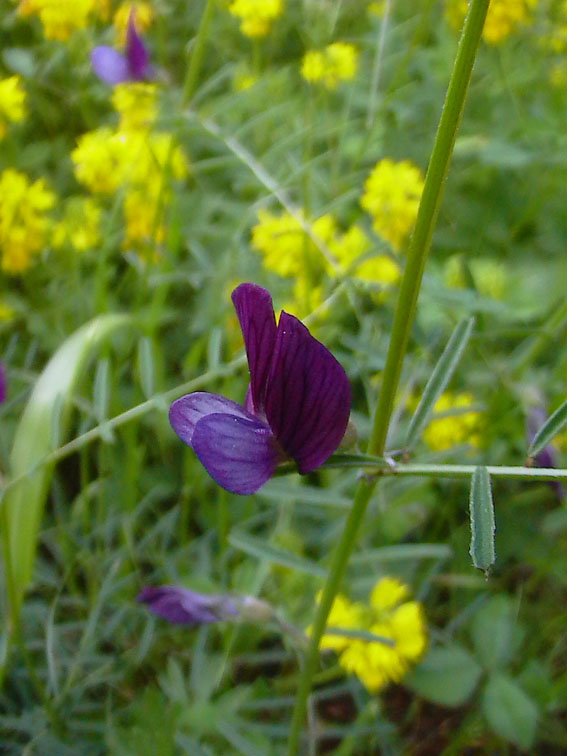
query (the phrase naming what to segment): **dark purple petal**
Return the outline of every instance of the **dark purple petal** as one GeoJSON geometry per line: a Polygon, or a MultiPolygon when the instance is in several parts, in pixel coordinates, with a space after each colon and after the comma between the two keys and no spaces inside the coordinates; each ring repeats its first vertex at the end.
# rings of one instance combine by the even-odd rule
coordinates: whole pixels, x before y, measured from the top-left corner
{"type": "Polygon", "coordinates": [[[173,428],[181,440],[188,445],[192,447],[192,439],[195,426],[198,421],[205,416],[211,414],[226,413],[248,419],[254,419],[254,416],[249,413],[237,403],[222,396],[206,392],[196,392],[184,396],[173,402],[169,411],[169,419],[173,428]]]}
{"type": "Polygon", "coordinates": [[[307,473],[322,464],[338,447],[344,435],[350,415],[350,386],[344,369],[328,350],[310,334],[307,328],[294,316],[282,312],[279,320],[276,344],[266,394],[266,414],[270,427],[284,451],[295,460],[301,473],[307,473]]]}
{"type": "Polygon", "coordinates": [[[208,414],[196,423],[192,437],[192,446],[201,463],[216,482],[228,491],[239,494],[251,494],[258,490],[272,475],[277,465],[283,458],[271,431],[266,424],[250,416],[246,418],[241,415],[217,414],[208,414]]]}
{"type": "Polygon", "coordinates": [[[6,398],[7,385],[6,382],[5,372],[2,364],[0,362],[0,403],[4,402],[6,398]]]}
{"type": "Polygon", "coordinates": [[[192,625],[215,622],[232,617],[238,614],[235,604],[229,596],[200,594],[177,586],[145,587],[137,597],[137,601],[147,604],[151,612],[175,624],[185,624],[192,625]]]}
{"type": "Polygon", "coordinates": [[[269,374],[277,333],[275,318],[272,301],[270,294],[266,289],[250,283],[243,283],[232,292],[232,298],[243,334],[251,378],[251,394],[255,413],[264,414],[267,379],[269,374]]]}
{"type": "Polygon", "coordinates": [[[90,56],[92,67],[98,77],[105,82],[111,84],[118,84],[129,80],[130,76],[128,60],[125,57],[112,48],[107,46],[98,46],[93,49],[90,56]]]}
{"type": "Polygon", "coordinates": [[[130,77],[136,80],[142,80],[148,77],[149,73],[149,53],[142,39],[138,34],[135,27],[134,16],[134,11],[132,11],[129,18],[127,30],[126,49],[126,56],[129,69],[130,77]]]}

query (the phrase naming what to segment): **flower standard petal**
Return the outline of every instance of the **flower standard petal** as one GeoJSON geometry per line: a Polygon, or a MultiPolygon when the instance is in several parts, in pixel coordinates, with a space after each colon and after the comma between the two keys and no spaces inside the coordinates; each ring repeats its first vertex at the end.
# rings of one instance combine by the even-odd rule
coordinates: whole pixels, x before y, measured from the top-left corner
{"type": "Polygon", "coordinates": [[[350,386],[344,369],[328,350],[310,334],[307,328],[294,316],[282,312],[279,320],[276,343],[266,393],[266,415],[271,428],[283,450],[296,461],[300,472],[307,473],[322,464],[338,447],[345,433],[350,413],[350,386]]]}
{"type": "Polygon", "coordinates": [[[224,414],[207,414],[195,424],[192,439],[192,448],[207,471],[216,482],[228,491],[239,494],[251,494],[258,490],[272,475],[277,465],[284,457],[269,427],[264,423],[251,416],[224,414]]]}
{"type": "Polygon", "coordinates": [[[251,394],[253,406],[256,413],[263,414],[265,402],[267,380],[270,370],[277,334],[277,330],[271,295],[265,288],[249,283],[243,283],[233,291],[232,298],[240,324],[244,339],[251,378],[251,394]]]}
{"type": "Polygon", "coordinates": [[[238,611],[234,602],[229,596],[200,594],[193,591],[176,586],[165,585],[156,587],[150,586],[144,588],[137,597],[137,601],[147,604],[151,612],[158,616],[163,618],[174,624],[181,624],[192,625],[215,622],[237,616],[238,611]]]}
{"type": "Polygon", "coordinates": [[[195,392],[181,397],[172,404],[169,411],[169,420],[174,430],[181,440],[188,445],[192,447],[192,439],[195,426],[200,419],[207,415],[215,413],[226,413],[253,420],[254,416],[245,410],[242,406],[231,400],[222,396],[206,392],[195,392]]]}
{"type": "Polygon", "coordinates": [[[131,78],[138,81],[147,78],[150,72],[149,65],[149,53],[142,39],[135,29],[134,12],[132,11],[129,18],[127,30],[126,49],[126,56],[129,72],[131,78]]]}
{"type": "Polygon", "coordinates": [[[126,57],[122,55],[112,48],[107,46],[98,46],[93,49],[90,56],[92,67],[98,77],[105,82],[109,84],[115,84],[122,83],[129,80],[130,76],[129,65],[126,57]]]}

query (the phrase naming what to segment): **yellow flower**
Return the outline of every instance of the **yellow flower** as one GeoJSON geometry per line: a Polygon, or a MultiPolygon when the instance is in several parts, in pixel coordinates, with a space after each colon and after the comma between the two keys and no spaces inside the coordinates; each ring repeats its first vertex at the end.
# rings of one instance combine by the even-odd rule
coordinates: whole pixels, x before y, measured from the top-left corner
{"type": "Polygon", "coordinates": [[[367,258],[358,263],[356,262],[371,251],[371,242],[361,229],[357,226],[353,226],[341,236],[337,236],[329,245],[331,251],[335,256],[341,267],[344,271],[348,271],[355,277],[369,282],[390,285],[397,283],[401,275],[399,267],[392,258],[387,255],[379,255],[367,258]]]}
{"type": "Polygon", "coordinates": [[[154,123],[157,113],[156,101],[157,89],[155,84],[140,82],[128,82],[115,86],[112,96],[112,103],[120,116],[120,122],[119,129],[124,131],[142,129],[150,126],[154,123]]]}
{"type": "Polygon", "coordinates": [[[101,210],[95,201],[89,198],[71,197],[66,203],[63,220],[56,225],[53,232],[53,245],[58,248],[70,243],[77,251],[82,252],[95,247],[100,241],[100,224],[101,210]]]}
{"type": "MultiPolygon", "coordinates": [[[[537,4],[537,0],[491,0],[483,32],[483,39],[489,44],[495,45],[500,43],[522,26],[531,23],[532,19],[530,13],[531,9],[537,4]]],[[[467,11],[468,0],[448,0],[446,8],[446,18],[453,29],[460,29],[467,11]]]]}
{"type": "Polygon", "coordinates": [[[284,5],[282,0],[233,0],[229,6],[229,13],[240,20],[240,29],[243,34],[252,38],[257,38],[265,36],[269,33],[273,21],[283,13],[284,5]]]}
{"type": "Polygon", "coordinates": [[[474,397],[469,393],[464,392],[455,394],[445,392],[437,401],[434,408],[434,412],[443,416],[433,418],[425,430],[423,436],[426,443],[433,451],[441,451],[449,449],[457,445],[466,443],[476,447],[480,445],[481,415],[477,410],[470,409],[474,403],[474,397]]]}
{"type": "MultiPolygon", "coordinates": [[[[496,299],[501,299],[505,293],[506,281],[506,270],[504,266],[496,261],[489,258],[471,258],[469,266],[477,291],[484,296],[496,299]]],[[[445,280],[448,286],[459,288],[467,288],[467,285],[461,263],[461,255],[457,254],[448,259],[445,268],[445,280]]]]}
{"type": "Polygon", "coordinates": [[[396,579],[385,576],[377,583],[372,592],[369,606],[351,602],[341,594],[335,598],[327,624],[328,628],[351,631],[368,632],[388,640],[391,644],[359,638],[326,633],[322,638],[320,647],[334,650],[339,653],[339,663],[348,671],[356,675],[370,692],[377,692],[390,682],[400,682],[412,667],[423,655],[427,646],[427,627],[422,605],[415,601],[407,600],[410,588],[396,579]]]}
{"type": "Polygon", "coordinates": [[[63,41],[67,40],[75,30],[85,28],[88,22],[88,16],[94,8],[95,0],[21,0],[17,11],[23,16],[38,15],[42,23],[45,37],[49,39],[63,41]]]}
{"type": "Polygon", "coordinates": [[[8,123],[22,121],[26,113],[25,104],[26,94],[21,82],[21,79],[17,74],[8,78],[0,79],[0,139],[2,139],[6,132],[8,123]]]}
{"type": "Polygon", "coordinates": [[[133,249],[143,257],[153,262],[158,258],[157,246],[163,242],[165,235],[165,229],[162,221],[163,211],[155,197],[149,204],[147,195],[140,191],[134,190],[128,192],[125,199],[124,209],[126,229],[123,244],[124,249],[133,249]]]}
{"type": "MultiPolygon", "coordinates": [[[[283,276],[304,276],[310,272],[321,271],[325,263],[323,256],[315,244],[304,232],[299,221],[287,212],[277,215],[261,209],[258,213],[258,224],[252,228],[252,246],[263,255],[263,263],[266,268],[283,276]]],[[[335,219],[330,215],[323,215],[311,224],[312,231],[323,243],[329,244],[335,232],[335,219]]]]}
{"type": "Polygon", "coordinates": [[[134,12],[134,19],[137,32],[141,34],[147,30],[151,25],[154,19],[154,11],[151,3],[144,0],[137,0],[133,2],[122,2],[114,15],[113,22],[116,32],[117,44],[122,48],[125,44],[127,27],[131,13],[134,12]]]}
{"type": "Polygon", "coordinates": [[[102,128],[87,133],[79,137],[77,146],[70,155],[75,165],[75,173],[77,180],[94,193],[111,194],[116,191],[120,184],[122,179],[124,156],[124,150],[117,133],[108,128],[102,128]]]}
{"type": "Polygon", "coordinates": [[[385,0],[380,0],[377,2],[370,2],[368,6],[368,14],[376,16],[380,18],[384,17],[386,5],[385,0]]]}
{"type": "Polygon", "coordinates": [[[365,182],[361,205],[373,218],[373,227],[377,234],[389,242],[395,250],[399,250],[414,225],[423,188],[423,179],[419,168],[409,161],[403,161],[396,163],[386,157],[378,162],[365,182]]]}
{"type": "Polygon", "coordinates": [[[244,91],[251,88],[258,82],[259,78],[257,75],[253,74],[245,70],[235,72],[232,83],[234,91],[239,92],[244,91]]]}
{"type": "Polygon", "coordinates": [[[0,300],[0,323],[5,323],[9,322],[15,318],[16,314],[15,310],[8,304],[4,301],[0,300]]]}
{"type": "Polygon", "coordinates": [[[30,266],[34,255],[41,251],[44,245],[49,222],[45,212],[55,204],[55,196],[47,187],[43,178],[32,183],[25,174],[12,169],[5,169],[0,176],[0,240],[1,268],[8,273],[21,273],[30,266]]]}
{"type": "Polygon", "coordinates": [[[309,51],[303,56],[301,71],[303,78],[310,83],[320,83],[329,90],[336,89],[339,83],[343,81],[352,80],[356,74],[358,66],[358,52],[353,45],[341,42],[336,42],[329,45],[322,51],[309,51]]]}

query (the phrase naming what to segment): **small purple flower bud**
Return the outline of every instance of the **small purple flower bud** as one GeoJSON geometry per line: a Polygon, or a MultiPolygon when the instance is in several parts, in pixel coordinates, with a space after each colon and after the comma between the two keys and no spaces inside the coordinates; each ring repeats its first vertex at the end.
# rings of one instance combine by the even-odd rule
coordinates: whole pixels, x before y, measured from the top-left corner
{"type": "MultiPolygon", "coordinates": [[[[531,443],[539,430],[547,420],[547,414],[541,406],[534,406],[529,409],[526,421],[526,426],[528,445],[531,443]]],[[[533,458],[533,462],[537,467],[553,469],[557,467],[557,453],[555,448],[550,443],[533,458]]],[[[549,483],[561,501],[565,496],[565,492],[561,484],[557,480],[549,483]]]]}
{"type": "Polygon", "coordinates": [[[235,600],[231,596],[224,594],[215,595],[202,594],[177,586],[166,585],[157,587],[149,586],[144,588],[137,597],[137,602],[146,603],[152,613],[174,624],[195,625],[210,623],[237,618],[239,614],[235,600]]]}
{"type": "Polygon", "coordinates": [[[136,31],[134,17],[134,10],[129,17],[127,32],[125,55],[121,54],[113,48],[106,46],[97,46],[92,50],[90,58],[93,69],[98,77],[106,83],[113,85],[129,81],[143,81],[153,77],[153,70],[149,62],[149,53],[141,37],[136,31]]]}

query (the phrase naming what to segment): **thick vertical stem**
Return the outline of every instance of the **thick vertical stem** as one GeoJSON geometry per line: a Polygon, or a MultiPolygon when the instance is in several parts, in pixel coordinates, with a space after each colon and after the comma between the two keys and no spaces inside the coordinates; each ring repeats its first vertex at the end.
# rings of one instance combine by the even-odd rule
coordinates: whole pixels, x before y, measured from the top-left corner
{"type": "MultiPolygon", "coordinates": [[[[403,361],[411,330],[423,273],[439,209],[444,184],[457,132],[488,7],[490,0],[472,0],[462,33],[432,153],[398,298],[379,400],[376,408],[368,452],[379,456],[383,454],[403,361]]],[[[327,619],[356,539],[357,533],[375,486],[375,481],[362,478],[360,482],[340,540],[334,552],[329,573],[317,611],[312,630],[310,644],[301,674],[288,744],[288,756],[297,756],[311,683],[319,661],[319,645],[326,626],[327,619]]]]}

